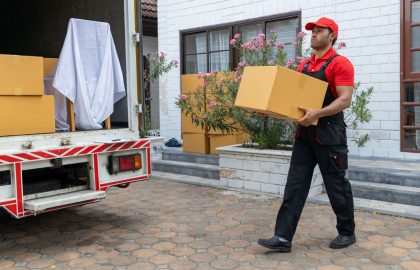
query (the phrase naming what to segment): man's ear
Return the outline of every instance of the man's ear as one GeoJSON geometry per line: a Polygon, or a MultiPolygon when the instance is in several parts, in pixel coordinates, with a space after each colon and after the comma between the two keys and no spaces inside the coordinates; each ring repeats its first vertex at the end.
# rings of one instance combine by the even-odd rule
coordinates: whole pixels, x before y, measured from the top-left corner
{"type": "Polygon", "coordinates": [[[334,41],[332,40],[336,39],[336,34],[333,32],[332,32],[328,35],[330,35],[330,41],[334,41]]]}

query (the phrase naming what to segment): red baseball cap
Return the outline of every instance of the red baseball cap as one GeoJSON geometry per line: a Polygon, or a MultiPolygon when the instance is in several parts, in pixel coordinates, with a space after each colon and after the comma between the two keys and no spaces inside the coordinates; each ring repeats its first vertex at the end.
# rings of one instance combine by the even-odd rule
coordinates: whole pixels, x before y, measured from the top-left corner
{"type": "Polygon", "coordinates": [[[316,26],[327,28],[330,28],[335,34],[337,38],[338,36],[338,26],[336,22],[329,18],[323,17],[314,22],[310,22],[305,25],[305,29],[307,30],[311,30],[316,26]]]}

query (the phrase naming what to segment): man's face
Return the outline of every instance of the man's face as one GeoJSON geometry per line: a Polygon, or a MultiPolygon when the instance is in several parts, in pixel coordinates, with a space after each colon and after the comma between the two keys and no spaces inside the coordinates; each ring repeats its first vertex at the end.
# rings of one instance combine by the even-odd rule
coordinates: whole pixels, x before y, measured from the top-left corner
{"type": "Polygon", "coordinates": [[[335,37],[334,33],[330,33],[329,29],[327,28],[315,26],[312,31],[311,40],[311,47],[316,50],[320,50],[326,48],[331,44],[332,44],[332,41],[335,37]]]}

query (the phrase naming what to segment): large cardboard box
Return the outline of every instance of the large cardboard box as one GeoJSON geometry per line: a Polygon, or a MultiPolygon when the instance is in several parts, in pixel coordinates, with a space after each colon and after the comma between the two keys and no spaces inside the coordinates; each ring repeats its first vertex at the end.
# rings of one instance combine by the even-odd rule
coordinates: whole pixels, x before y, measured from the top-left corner
{"type": "Polygon", "coordinates": [[[185,94],[186,93],[193,92],[199,87],[204,85],[204,79],[202,78],[197,78],[199,77],[195,74],[187,74],[181,76],[181,93],[185,94]]]}
{"type": "Polygon", "coordinates": [[[44,94],[43,71],[43,58],[41,57],[10,55],[0,55],[0,96],[40,96],[44,94]]]}
{"type": "Polygon", "coordinates": [[[56,68],[58,62],[58,58],[43,58],[43,71],[44,77],[48,76],[53,75],[54,72],[56,68]]]}
{"type": "Polygon", "coordinates": [[[203,134],[206,133],[205,127],[201,128],[201,125],[197,126],[192,122],[192,120],[191,115],[186,116],[183,112],[181,118],[182,132],[185,133],[199,133],[203,134]]]}
{"type": "Polygon", "coordinates": [[[323,101],[327,90],[328,84],[325,82],[295,71],[279,66],[254,66],[252,67],[245,67],[235,103],[235,105],[251,111],[265,113],[273,116],[295,120],[299,120],[304,116],[304,112],[299,109],[299,106],[316,109],[322,108],[323,101]]]}
{"type": "MultiPolygon", "coordinates": [[[[188,74],[186,75],[182,75],[181,78],[181,93],[184,94],[195,92],[198,87],[203,86],[204,82],[204,79],[196,77],[198,76],[194,74],[188,74]]],[[[193,133],[202,134],[206,133],[206,128],[201,128],[201,126],[196,126],[192,121],[191,115],[186,116],[185,113],[182,113],[181,118],[181,124],[182,132],[185,133],[193,133]]]]}
{"type": "Polygon", "coordinates": [[[193,133],[183,133],[183,151],[186,152],[191,152],[195,153],[208,154],[210,150],[209,151],[210,143],[209,138],[207,134],[193,133]]]}
{"type": "Polygon", "coordinates": [[[211,135],[209,136],[210,140],[210,153],[213,154],[218,154],[218,150],[216,150],[216,148],[225,146],[238,144],[243,143],[250,140],[250,138],[248,134],[244,133],[238,133],[240,134],[222,135],[211,135]]]}
{"type": "Polygon", "coordinates": [[[0,96],[0,136],[19,135],[24,135],[44,133],[51,133],[55,132],[54,105],[54,96],[0,96]]]}

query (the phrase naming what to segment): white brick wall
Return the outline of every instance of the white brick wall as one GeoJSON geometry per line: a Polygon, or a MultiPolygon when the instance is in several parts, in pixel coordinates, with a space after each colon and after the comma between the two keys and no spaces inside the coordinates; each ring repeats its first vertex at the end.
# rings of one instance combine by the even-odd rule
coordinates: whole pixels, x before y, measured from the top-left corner
{"type": "MultiPolygon", "coordinates": [[[[277,151],[250,149],[244,149],[232,146],[219,148],[220,164],[220,185],[225,187],[278,194],[283,195],[288,173],[291,153],[286,151],[282,153],[277,151]]],[[[320,171],[318,167],[315,168],[313,176],[309,196],[315,196],[322,192],[323,183],[320,171]]]]}
{"type": "MultiPolygon", "coordinates": [[[[159,16],[159,50],[169,53],[169,58],[180,59],[179,40],[179,31],[182,30],[232,22],[300,10],[302,14],[302,26],[322,16],[334,18],[338,23],[340,28],[339,39],[347,42],[348,48],[339,52],[351,60],[355,66],[356,76],[356,81],[361,81],[363,90],[372,85],[375,91],[370,107],[373,112],[373,118],[370,124],[364,127],[366,132],[370,134],[371,139],[364,148],[360,149],[350,146],[350,154],[364,156],[394,157],[410,159],[420,159],[420,154],[400,153],[399,148],[399,107],[400,85],[399,75],[400,63],[400,24],[400,0],[246,0],[158,0],[159,16]]],[[[160,81],[161,135],[168,137],[180,137],[181,133],[180,120],[180,112],[173,103],[180,92],[179,69],[173,71],[160,81]]]]}

